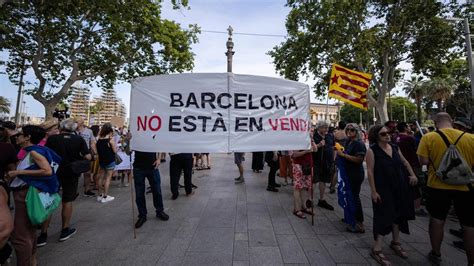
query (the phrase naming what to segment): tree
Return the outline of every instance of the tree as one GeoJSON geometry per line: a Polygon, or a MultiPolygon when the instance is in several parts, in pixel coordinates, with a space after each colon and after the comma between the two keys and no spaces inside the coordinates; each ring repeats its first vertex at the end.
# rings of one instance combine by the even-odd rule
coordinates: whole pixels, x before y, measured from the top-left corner
{"type": "Polygon", "coordinates": [[[406,97],[402,97],[396,96],[398,97],[392,97],[390,103],[392,106],[391,110],[392,108],[393,115],[392,113],[393,120],[398,121],[406,121],[404,122],[411,121],[417,119],[417,106],[413,103],[409,101],[406,97]],[[405,120],[404,113],[404,106],[405,108],[406,119],[405,120]]]}
{"type": "Polygon", "coordinates": [[[423,86],[427,92],[428,98],[436,102],[437,103],[438,111],[439,112],[445,111],[445,103],[450,97],[452,93],[456,86],[455,81],[452,77],[436,77],[424,83],[423,86]]]}
{"type": "Polygon", "coordinates": [[[355,123],[359,124],[360,122],[360,117],[362,113],[362,123],[365,124],[370,123],[370,121],[367,121],[368,117],[368,111],[363,110],[359,108],[353,106],[349,104],[344,104],[341,108],[340,110],[341,120],[347,123],[355,123]]]}
{"type": "MultiPolygon", "coordinates": [[[[22,68],[22,63],[25,59],[25,70],[33,70],[37,81],[28,92],[45,107],[46,119],[50,118],[55,107],[66,95],[75,81],[81,81],[85,84],[95,83],[101,86],[109,86],[117,80],[129,81],[137,77],[190,70],[193,66],[193,54],[190,50],[191,44],[196,42],[197,27],[192,25],[185,31],[178,23],[160,18],[161,8],[160,1],[148,0],[124,0],[112,2],[107,0],[57,1],[32,0],[32,1],[13,1],[5,4],[0,11],[0,25],[1,29],[0,50],[9,52],[9,59],[2,63],[6,65],[6,71],[11,81],[16,83],[22,68]]],[[[187,1],[172,0],[175,8],[187,6],[187,1]]]]}
{"type": "Polygon", "coordinates": [[[447,63],[444,68],[445,72],[444,74],[449,76],[455,80],[455,88],[451,97],[447,100],[445,105],[446,111],[454,117],[458,116],[462,116],[472,120],[474,120],[474,100],[471,95],[471,91],[469,74],[469,70],[467,60],[463,59],[457,59],[447,63]]]}
{"type": "Polygon", "coordinates": [[[10,111],[10,101],[6,98],[2,96],[0,96],[0,113],[9,113],[10,111]]]}
{"type": "Polygon", "coordinates": [[[316,81],[314,88],[316,95],[323,95],[328,88],[330,64],[339,63],[345,66],[374,74],[373,85],[368,96],[369,102],[376,108],[383,123],[388,119],[386,100],[386,94],[392,90],[401,75],[400,63],[405,62],[411,63],[414,71],[427,74],[433,71],[435,66],[453,56],[462,44],[460,29],[446,22],[442,17],[451,16],[459,16],[467,11],[465,6],[459,6],[453,2],[446,3],[433,0],[423,1],[321,1],[288,0],[287,4],[291,9],[286,22],[288,36],[286,40],[269,52],[274,62],[276,70],[284,77],[296,80],[300,77],[313,77],[316,81]]]}
{"type": "Polygon", "coordinates": [[[426,93],[425,86],[423,86],[423,78],[419,76],[412,76],[410,81],[405,81],[404,83],[405,87],[403,89],[408,96],[409,97],[414,100],[417,108],[417,120],[420,124],[423,121],[422,116],[422,110],[421,108],[422,104],[422,100],[426,93]]]}

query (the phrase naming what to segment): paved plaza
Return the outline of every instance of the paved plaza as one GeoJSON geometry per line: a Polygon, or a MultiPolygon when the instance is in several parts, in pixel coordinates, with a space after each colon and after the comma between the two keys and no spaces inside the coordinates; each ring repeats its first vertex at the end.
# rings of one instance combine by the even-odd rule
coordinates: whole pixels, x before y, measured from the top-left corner
{"type": "MultiPolygon", "coordinates": [[[[183,188],[179,198],[172,202],[169,186],[169,159],[160,167],[165,210],[170,216],[169,222],[155,219],[151,193],[147,195],[148,221],[138,230],[134,239],[131,193],[130,187],[119,187],[119,181],[113,181],[110,194],[116,197],[114,201],[103,204],[96,202],[95,198],[86,198],[81,195],[75,203],[72,224],[79,232],[63,244],[58,242],[60,227],[60,212],[55,213],[49,232],[48,245],[39,249],[39,265],[284,265],[306,264],[319,265],[377,265],[369,254],[373,238],[372,229],[372,212],[369,185],[365,179],[361,195],[367,227],[366,234],[354,234],[346,232],[345,227],[340,221],[343,216],[342,209],[338,207],[336,194],[328,195],[328,201],[336,207],[335,212],[315,208],[314,226],[311,226],[311,219],[302,220],[292,214],[293,205],[292,186],[284,187],[278,193],[266,192],[268,167],[261,173],[252,173],[251,168],[251,154],[247,152],[245,164],[245,184],[235,185],[233,179],[239,175],[231,154],[212,154],[212,170],[195,171],[192,182],[198,186],[193,197],[186,197],[183,188]]],[[[425,255],[430,251],[428,231],[428,218],[418,218],[410,223],[411,235],[402,235],[402,245],[409,253],[409,258],[405,260],[395,256],[388,246],[391,237],[386,237],[384,251],[394,265],[429,265],[425,255]]],[[[450,245],[455,238],[446,232],[442,250],[444,265],[466,265],[465,253],[450,245]]],[[[455,221],[448,220],[446,230],[459,227],[455,221]]]]}

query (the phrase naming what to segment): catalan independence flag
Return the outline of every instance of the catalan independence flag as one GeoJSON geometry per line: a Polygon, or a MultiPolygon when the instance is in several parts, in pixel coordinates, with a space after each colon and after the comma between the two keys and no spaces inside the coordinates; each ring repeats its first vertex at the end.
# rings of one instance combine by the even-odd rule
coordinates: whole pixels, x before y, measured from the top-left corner
{"type": "Polygon", "coordinates": [[[337,64],[333,64],[332,68],[331,75],[329,90],[329,97],[335,98],[359,108],[366,110],[368,109],[368,105],[367,94],[369,85],[372,78],[372,74],[365,73],[356,71],[349,69],[337,64]]]}

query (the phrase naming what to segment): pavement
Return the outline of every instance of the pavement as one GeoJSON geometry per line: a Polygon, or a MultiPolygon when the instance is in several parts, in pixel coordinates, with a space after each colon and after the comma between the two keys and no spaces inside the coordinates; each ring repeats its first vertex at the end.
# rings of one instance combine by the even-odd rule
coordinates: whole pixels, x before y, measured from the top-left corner
{"type": "MultiPolygon", "coordinates": [[[[110,194],[116,198],[113,202],[100,204],[93,198],[80,197],[74,203],[74,211],[71,226],[77,228],[77,234],[65,242],[58,242],[60,230],[60,211],[55,212],[49,232],[48,244],[38,249],[39,265],[259,265],[378,265],[369,255],[373,240],[372,227],[372,211],[368,181],[364,181],[361,196],[364,209],[366,234],[354,234],[347,232],[340,220],[343,216],[342,210],[337,204],[337,194],[327,194],[327,201],[337,208],[334,212],[315,207],[314,227],[310,219],[302,220],[292,214],[293,205],[292,186],[283,187],[278,193],[266,191],[268,167],[261,173],[252,173],[251,168],[251,154],[247,152],[245,164],[245,184],[236,185],[233,180],[238,174],[232,154],[212,154],[212,170],[195,171],[192,182],[198,186],[193,196],[186,198],[183,188],[178,199],[173,201],[169,187],[169,160],[160,166],[162,177],[162,188],[165,210],[170,216],[169,222],[155,219],[151,193],[147,194],[148,220],[141,228],[136,230],[136,238],[133,231],[134,217],[132,213],[131,187],[119,187],[120,181],[112,181],[110,194]]],[[[430,250],[428,230],[428,218],[422,217],[410,222],[411,235],[401,235],[403,246],[409,254],[409,258],[405,260],[396,256],[388,246],[391,237],[385,237],[384,252],[394,265],[429,265],[426,255],[430,250]]],[[[452,241],[457,239],[446,232],[442,249],[443,265],[466,265],[466,257],[464,252],[451,245],[452,241]]],[[[458,224],[450,218],[445,229],[458,228],[458,224]]]]}

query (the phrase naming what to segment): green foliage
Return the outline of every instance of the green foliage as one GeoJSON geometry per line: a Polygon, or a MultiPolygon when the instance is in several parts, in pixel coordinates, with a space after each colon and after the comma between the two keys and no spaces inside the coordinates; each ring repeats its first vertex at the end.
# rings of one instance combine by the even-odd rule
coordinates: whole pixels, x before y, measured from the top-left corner
{"type": "Polygon", "coordinates": [[[422,120],[423,122],[422,111],[421,107],[422,105],[422,101],[425,96],[427,93],[426,88],[423,83],[424,83],[424,81],[422,77],[418,76],[412,76],[410,81],[405,81],[404,85],[406,86],[403,89],[408,96],[409,97],[414,100],[417,107],[417,121],[421,122],[422,120]]]}
{"type": "Polygon", "coordinates": [[[10,111],[10,101],[6,98],[2,96],[0,96],[0,113],[7,113],[7,115],[10,111]]]}
{"type": "Polygon", "coordinates": [[[413,121],[417,119],[417,109],[416,105],[411,102],[405,97],[392,97],[390,101],[391,106],[392,105],[391,109],[393,112],[392,116],[393,120],[398,121],[404,121],[408,122],[413,121]],[[404,117],[403,108],[405,105],[406,119],[405,121],[404,117]]]}
{"type": "Polygon", "coordinates": [[[370,108],[369,111],[365,111],[359,108],[353,106],[349,104],[345,104],[340,108],[341,121],[343,121],[347,123],[355,123],[359,124],[360,122],[360,116],[362,113],[362,120],[363,124],[367,124],[367,121],[372,124],[372,117],[370,112],[368,112],[372,110],[370,108]]]}
{"type": "Polygon", "coordinates": [[[457,117],[459,116],[468,118],[474,121],[474,99],[472,98],[469,75],[469,70],[467,60],[462,59],[458,59],[449,62],[444,65],[444,71],[443,75],[451,77],[455,83],[455,87],[453,93],[450,97],[446,102],[446,111],[453,117],[457,117]]]}
{"type": "Polygon", "coordinates": [[[350,68],[364,71],[375,74],[369,100],[376,108],[383,121],[387,120],[386,101],[386,94],[394,88],[402,73],[399,65],[403,62],[410,62],[415,72],[428,74],[435,72],[435,67],[455,55],[461,47],[461,28],[446,21],[443,17],[458,16],[466,12],[466,8],[451,2],[446,3],[433,0],[421,1],[322,1],[288,0],[287,5],[291,8],[286,24],[288,38],[269,52],[280,75],[296,80],[300,77],[313,77],[316,81],[314,88],[315,93],[320,96],[325,95],[329,82],[329,71],[332,63],[338,63],[350,68]]]}
{"type": "MultiPolygon", "coordinates": [[[[7,73],[12,82],[17,82],[23,59],[27,70],[32,69],[38,81],[29,92],[46,107],[46,116],[57,103],[66,96],[73,82],[81,79],[84,84],[95,82],[100,86],[112,86],[116,80],[129,81],[137,77],[158,74],[163,74],[193,69],[193,54],[190,50],[191,44],[196,42],[199,29],[194,25],[190,25],[190,29],[184,30],[178,23],[161,18],[161,1],[147,0],[123,0],[119,1],[95,0],[71,1],[67,0],[53,1],[31,0],[5,4],[0,11],[0,21],[1,35],[0,50],[8,52],[9,57],[5,64],[7,73]]],[[[187,0],[172,0],[174,8],[187,7],[187,0]]]]}

